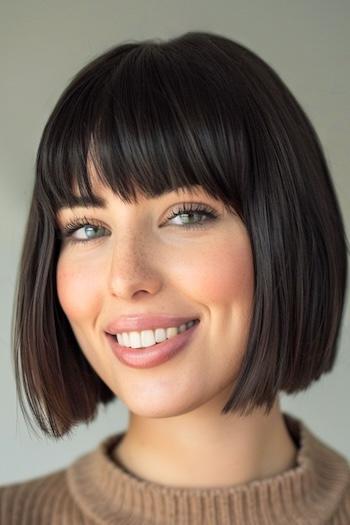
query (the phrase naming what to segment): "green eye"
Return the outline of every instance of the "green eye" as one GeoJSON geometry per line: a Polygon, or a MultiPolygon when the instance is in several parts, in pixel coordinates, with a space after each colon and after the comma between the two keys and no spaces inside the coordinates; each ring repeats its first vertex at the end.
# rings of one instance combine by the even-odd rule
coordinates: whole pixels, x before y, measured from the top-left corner
{"type": "Polygon", "coordinates": [[[106,234],[107,230],[102,224],[98,223],[94,224],[95,221],[90,220],[86,219],[77,219],[72,221],[65,225],[61,232],[59,237],[63,240],[64,239],[69,239],[69,242],[78,243],[82,242],[82,243],[97,239],[106,234]],[[100,231],[100,235],[96,234],[100,231]]]}
{"type": "MultiPolygon", "coordinates": [[[[95,238],[96,229],[97,230],[104,230],[104,228],[102,228],[95,226],[89,225],[87,225],[80,229],[85,230],[85,233],[89,239],[91,238],[95,238]]],[[[82,240],[88,240],[86,239],[79,239],[82,240]]],[[[80,230],[76,230],[77,233],[80,230]]]]}
{"type": "Polygon", "coordinates": [[[217,218],[218,214],[214,210],[210,208],[206,205],[196,204],[191,203],[187,206],[185,202],[181,207],[177,208],[171,212],[170,216],[167,219],[168,221],[178,217],[182,218],[186,218],[183,223],[178,226],[190,229],[191,228],[200,228],[205,227],[207,223],[217,218]],[[192,219],[196,217],[206,218],[206,220],[198,221],[193,222],[192,219]]]}

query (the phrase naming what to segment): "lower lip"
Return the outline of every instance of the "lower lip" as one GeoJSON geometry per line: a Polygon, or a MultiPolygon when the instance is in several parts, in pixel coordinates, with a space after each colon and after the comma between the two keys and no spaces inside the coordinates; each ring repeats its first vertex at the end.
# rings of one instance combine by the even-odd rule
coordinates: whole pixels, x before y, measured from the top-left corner
{"type": "Polygon", "coordinates": [[[106,333],[107,337],[113,353],[122,363],[134,368],[148,368],[157,366],[169,360],[183,350],[191,340],[199,324],[198,319],[195,324],[184,332],[162,342],[152,346],[140,349],[134,349],[119,345],[114,335],[106,333]]]}

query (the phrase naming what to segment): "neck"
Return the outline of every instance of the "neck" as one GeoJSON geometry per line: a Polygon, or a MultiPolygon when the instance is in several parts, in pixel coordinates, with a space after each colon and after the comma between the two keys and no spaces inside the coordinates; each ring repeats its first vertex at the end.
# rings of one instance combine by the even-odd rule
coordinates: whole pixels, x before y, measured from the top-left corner
{"type": "Polygon", "coordinates": [[[230,486],[270,477],[283,472],[295,466],[297,449],[289,433],[280,409],[278,397],[272,409],[267,416],[262,409],[257,409],[248,416],[240,416],[236,414],[221,415],[222,400],[213,403],[189,413],[167,418],[146,418],[130,413],[128,428],[123,438],[114,451],[114,458],[127,470],[143,479],[170,486],[195,487],[215,487],[230,486]]]}

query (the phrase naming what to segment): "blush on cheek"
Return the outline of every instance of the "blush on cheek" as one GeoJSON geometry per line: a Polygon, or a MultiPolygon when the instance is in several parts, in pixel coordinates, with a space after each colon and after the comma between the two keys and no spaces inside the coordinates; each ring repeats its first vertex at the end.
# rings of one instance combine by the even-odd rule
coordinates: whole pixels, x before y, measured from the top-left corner
{"type": "Polygon", "coordinates": [[[215,251],[208,250],[208,253],[203,255],[205,262],[202,267],[198,265],[196,273],[191,281],[193,290],[194,283],[198,283],[198,288],[197,297],[203,296],[203,303],[208,303],[226,305],[236,301],[250,303],[253,297],[254,277],[254,272],[250,246],[248,242],[244,244],[240,244],[238,249],[234,245],[228,249],[227,242],[222,245],[218,243],[215,251]]]}
{"type": "Polygon", "coordinates": [[[76,323],[82,322],[86,319],[94,317],[99,300],[99,284],[96,275],[89,271],[87,275],[82,264],[78,267],[71,265],[67,265],[59,261],[57,266],[56,279],[57,291],[59,302],[69,321],[76,323]]]}

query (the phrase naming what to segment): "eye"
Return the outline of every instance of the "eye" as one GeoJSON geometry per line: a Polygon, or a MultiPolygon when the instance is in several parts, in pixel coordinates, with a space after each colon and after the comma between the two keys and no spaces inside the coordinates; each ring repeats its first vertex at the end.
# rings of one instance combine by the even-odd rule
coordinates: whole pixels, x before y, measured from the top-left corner
{"type": "Polygon", "coordinates": [[[213,221],[218,217],[218,213],[207,205],[196,203],[182,203],[179,208],[175,208],[167,218],[167,221],[171,221],[172,219],[179,218],[185,221],[177,225],[186,229],[202,228],[208,226],[208,223],[213,221]],[[203,219],[205,220],[198,220],[198,218],[203,219]]]}
{"type": "MultiPolygon", "coordinates": [[[[69,239],[69,242],[78,243],[90,242],[103,236],[106,234],[107,230],[103,224],[98,221],[94,219],[88,219],[84,217],[82,218],[75,218],[66,224],[62,229],[58,237],[63,240],[65,239],[69,239]],[[103,232],[99,236],[98,232],[103,232]]],[[[109,235],[108,231],[107,235],[109,235]]]]}

